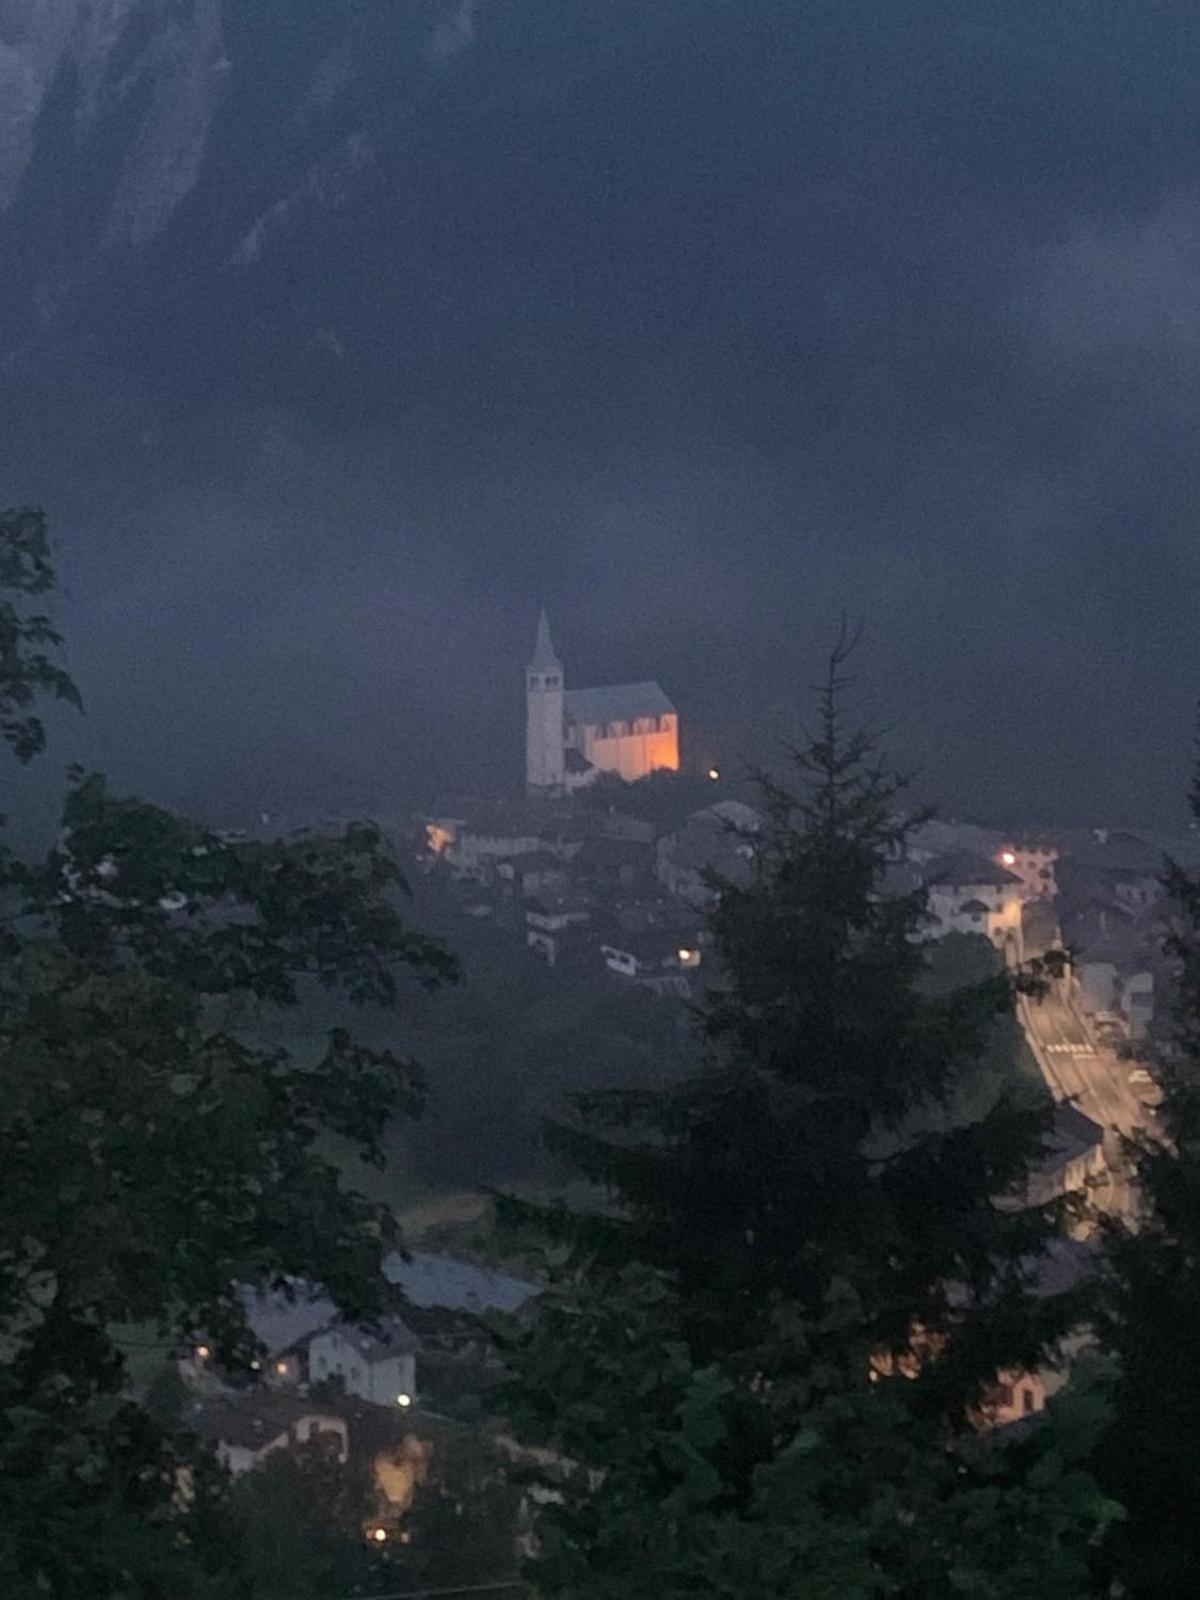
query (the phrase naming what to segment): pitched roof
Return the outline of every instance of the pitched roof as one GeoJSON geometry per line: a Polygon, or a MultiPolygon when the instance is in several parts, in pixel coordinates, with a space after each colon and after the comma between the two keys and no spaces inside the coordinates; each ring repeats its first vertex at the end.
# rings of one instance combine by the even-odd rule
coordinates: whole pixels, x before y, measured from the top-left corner
{"type": "Polygon", "coordinates": [[[206,1441],[257,1449],[284,1433],[290,1433],[298,1422],[313,1416],[337,1420],[336,1412],[322,1402],[298,1395],[257,1388],[243,1395],[216,1397],[196,1402],[183,1417],[184,1424],[206,1441]]]}
{"type": "Polygon", "coordinates": [[[540,612],[533,657],[529,664],[532,669],[541,670],[551,670],[562,667],[555,653],[545,609],[540,612]]]}
{"type": "Polygon", "coordinates": [[[676,929],[648,928],[644,930],[616,935],[602,945],[601,949],[610,949],[617,953],[630,955],[643,967],[676,965],[679,949],[693,950],[698,948],[696,937],[686,938],[676,929]]]}
{"type": "Polygon", "coordinates": [[[248,1326],[269,1355],[291,1348],[337,1319],[337,1306],[317,1289],[297,1282],[290,1297],[284,1290],[269,1290],[259,1291],[251,1287],[241,1287],[238,1292],[245,1308],[248,1326]]]}
{"type": "Polygon", "coordinates": [[[532,1284],[489,1269],[441,1255],[413,1252],[406,1258],[396,1251],[385,1259],[384,1272],[389,1281],[399,1287],[408,1300],[420,1307],[437,1306],[453,1310],[514,1312],[537,1292],[532,1284]]]}
{"type": "Polygon", "coordinates": [[[1049,1298],[1072,1290],[1095,1271],[1097,1263],[1097,1252],[1095,1246],[1086,1241],[1062,1237],[1048,1239],[1045,1249],[1040,1256],[1026,1259],[1032,1271],[1031,1292],[1036,1298],[1049,1298]]]}
{"type": "MultiPolygon", "coordinates": [[[[1048,1299],[1075,1289],[1096,1270],[1097,1248],[1088,1242],[1062,1237],[1051,1237],[1041,1252],[1022,1257],[1020,1263],[1028,1275],[1029,1294],[1038,1299],[1048,1299]]],[[[958,1307],[972,1303],[974,1297],[961,1281],[952,1281],[946,1286],[949,1304],[958,1307]]],[[[985,1294],[985,1303],[991,1296],[985,1294]]]]}
{"type": "Polygon", "coordinates": [[[569,691],[564,695],[566,718],[569,723],[591,726],[618,721],[632,721],[640,717],[657,716],[674,713],[675,708],[660,686],[654,682],[639,683],[569,691]]]}
{"type": "Polygon", "coordinates": [[[402,1319],[393,1317],[386,1319],[371,1329],[341,1322],[319,1332],[329,1335],[336,1334],[350,1344],[369,1361],[387,1359],[399,1354],[414,1354],[419,1348],[419,1341],[402,1319]]]}
{"type": "Polygon", "coordinates": [[[1163,851],[1140,836],[1127,831],[1117,830],[1113,831],[1097,830],[1089,837],[1081,840],[1069,849],[1066,858],[1074,865],[1157,877],[1164,868],[1163,851]]]}
{"type": "Polygon", "coordinates": [[[926,871],[926,882],[933,886],[943,885],[951,887],[982,886],[1002,887],[1021,883],[1019,877],[989,859],[970,851],[954,851],[940,857],[930,863],[926,871]]]}
{"type": "Polygon", "coordinates": [[[1046,1156],[1043,1164],[1053,1166],[1076,1159],[1103,1143],[1104,1129],[1071,1103],[1064,1101],[1055,1105],[1051,1130],[1042,1142],[1046,1156]]]}
{"type": "Polygon", "coordinates": [[[692,819],[702,819],[706,821],[714,818],[736,831],[760,832],[763,824],[763,816],[752,807],[741,801],[734,799],[728,799],[717,802],[711,806],[702,808],[691,814],[692,819]]]}

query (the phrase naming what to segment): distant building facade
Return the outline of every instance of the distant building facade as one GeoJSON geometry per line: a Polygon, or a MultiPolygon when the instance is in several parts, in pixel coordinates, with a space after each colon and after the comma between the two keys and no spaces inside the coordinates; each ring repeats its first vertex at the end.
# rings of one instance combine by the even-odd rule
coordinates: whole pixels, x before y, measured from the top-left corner
{"type": "Polygon", "coordinates": [[[929,917],[925,937],[940,938],[953,932],[981,934],[1002,950],[1010,946],[1016,958],[1021,955],[1023,883],[1015,874],[991,860],[966,851],[958,851],[933,860],[925,870],[929,917]]]}
{"type": "Polygon", "coordinates": [[[338,1378],[347,1393],[375,1405],[407,1407],[412,1404],[416,1393],[416,1363],[417,1341],[403,1323],[394,1318],[374,1329],[359,1328],[338,1323],[314,1335],[308,1345],[308,1381],[318,1383],[338,1378]]]}
{"type": "Polygon", "coordinates": [[[565,689],[563,667],[554,649],[545,612],[538,623],[534,654],[526,670],[526,785],[531,797],[553,797],[586,785],[602,772],[611,772],[631,783],[657,770],[679,770],[679,715],[659,685],[651,682],[576,690],[565,689]]]}
{"type": "Polygon", "coordinates": [[[1023,898],[1053,900],[1057,894],[1056,869],[1058,850],[1053,844],[1037,841],[1013,841],[1005,844],[996,856],[997,863],[1021,881],[1023,898]]]}

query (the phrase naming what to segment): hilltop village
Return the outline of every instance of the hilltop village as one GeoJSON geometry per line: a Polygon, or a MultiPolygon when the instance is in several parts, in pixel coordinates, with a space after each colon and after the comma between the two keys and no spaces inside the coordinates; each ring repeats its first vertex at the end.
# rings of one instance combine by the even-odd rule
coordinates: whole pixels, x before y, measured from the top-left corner
{"type": "MultiPolygon", "coordinates": [[[[686,1028],[686,1009],[715,978],[705,917],[723,891],[749,883],[769,827],[764,813],[714,769],[690,774],[680,769],[680,713],[656,682],[570,691],[543,614],[526,676],[527,740],[523,798],[465,800],[389,826],[418,891],[447,915],[450,938],[475,952],[475,966],[510,963],[516,949],[545,982],[651,1005],[686,1028]]],[[[974,824],[931,820],[916,830],[882,887],[889,895],[925,891],[932,972],[978,972],[1066,948],[1070,965],[1041,1003],[1019,1006],[1019,1029],[1002,1045],[1003,1071],[1015,1068],[1057,1103],[1053,1138],[1030,1182],[1027,1204],[1087,1191],[1098,1210],[1123,1215],[1130,1201],[1121,1139],[1153,1124],[1157,1087],[1137,1055],[1160,1021],[1167,976],[1161,866],[1164,849],[1187,852],[1189,842],[1116,831],[1053,830],[1025,835],[974,824]]],[[[444,1249],[391,1257],[388,1270],[410,1309],[380,1330],[345,1326],[320,1294],[255,1300],[250,1319],[269,1356],[258,1384],[233,1390],[214,1371],[203,1345],[182,1361],[196,1426],[234,1472],[243,1472],[283,1445],[326,1430],[342,1453],[365,1452],[387,1504],[401,1517],[431,1451],[471,1437],[491,1374],[483,1318],[534,1304],[538,1283],[491,1260],[476,1231],[484,1212],[466,1202],[466,1226],[433,1233],[444,1249]]],[[[1014,1421],[1041,1411],[1062,1374],[1032,1371],[1003,1375],[994,1422],[1014,1421]]],[[[1088,1269],[1094,1223],[1074,1228],[1045,1260],[1039,1293],[1062,1293],[1088,1269]]],[[[454,1204],[432,1214],[454,1223],[454,1204]]]]}

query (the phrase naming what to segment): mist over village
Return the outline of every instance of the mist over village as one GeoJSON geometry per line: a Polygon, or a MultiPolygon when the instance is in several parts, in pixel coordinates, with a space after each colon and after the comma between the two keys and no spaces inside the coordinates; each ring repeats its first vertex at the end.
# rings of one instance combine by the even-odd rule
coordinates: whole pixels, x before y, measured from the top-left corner
{"type": "Polygon", "coordinates": [[[1001,0],[977,12],[946,0],[569,0],[0,0],[0,1597],[25,1600],[1191,1600],[1200,1592],[1200,475],[1199,13],[1181,0],[1001,0]]]}

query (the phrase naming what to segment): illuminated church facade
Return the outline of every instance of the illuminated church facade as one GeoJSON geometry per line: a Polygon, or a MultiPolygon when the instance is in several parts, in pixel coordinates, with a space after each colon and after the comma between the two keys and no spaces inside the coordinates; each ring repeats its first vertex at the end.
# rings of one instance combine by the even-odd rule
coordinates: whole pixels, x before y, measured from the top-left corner
{"type": "Polygon", "coordinates": [[[545,612],[539,618],[534,654],[526,671],[526,784],[531,796],[556,796],[584,786],[603,772],[613,772],[630,783],[656,770],[679,770],[678,714],[658,683],[650,682],[567,691],[562,666],[555,653],[545,612]]]}

